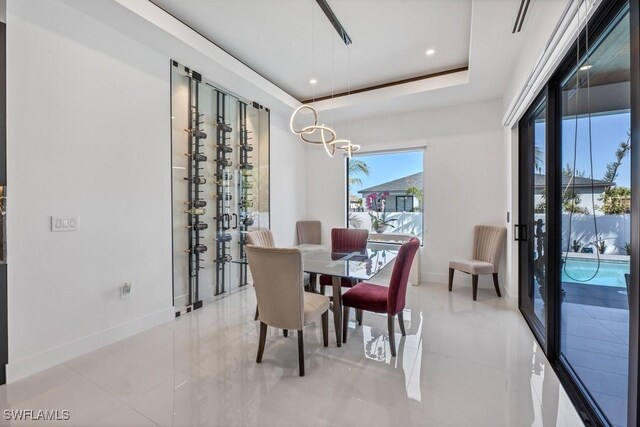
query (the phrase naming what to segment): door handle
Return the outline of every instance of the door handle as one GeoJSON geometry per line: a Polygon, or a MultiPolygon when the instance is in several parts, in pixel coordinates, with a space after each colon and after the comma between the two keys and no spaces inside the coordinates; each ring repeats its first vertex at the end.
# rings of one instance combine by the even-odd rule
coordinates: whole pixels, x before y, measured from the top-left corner
{"type": "Polygon", "coordinates": [[[514,227],[514,240],[517,241],[527,241],[528,239],[528,231],[527,224],[515,224],[514,227]]]}

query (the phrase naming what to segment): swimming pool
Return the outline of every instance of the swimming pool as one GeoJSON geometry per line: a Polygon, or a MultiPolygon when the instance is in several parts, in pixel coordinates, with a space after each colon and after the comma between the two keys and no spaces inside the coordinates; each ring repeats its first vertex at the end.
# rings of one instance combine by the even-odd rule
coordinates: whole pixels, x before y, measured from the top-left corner
{"type": "Polygon", "coordinates": [[[626,288],[625,278],[624,274],[630,272],[630,265],[628,261],[616,261],[604,259],[600,259],[600,267],[595,277],[592,280],[584,281],[592,277],[598,268],[598,263],[597,259],[572,258],[568,257],[562,272],[562,282],[568,282],[590,284],[614,287],[626,288]]]}

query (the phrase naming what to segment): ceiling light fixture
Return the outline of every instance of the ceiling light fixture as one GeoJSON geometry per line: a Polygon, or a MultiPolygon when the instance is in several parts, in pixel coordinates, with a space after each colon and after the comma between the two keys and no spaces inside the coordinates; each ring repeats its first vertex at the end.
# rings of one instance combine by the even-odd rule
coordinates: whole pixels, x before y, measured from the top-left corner
{"type": "MultiPolygon", "coordinates": [[[[308,104],[303,104],[296,109],[291,116],[290,121],[290,131],[295,134],[304,142],[310,144],[318,145],[322,144],[326,152],[330,157],[334,156],[337,148],[344,150],[350,159],[352,154],[360,149],[360,145],[352,144],[351,140],[343,139],[338,139],[335,131],[324,124],[319,124],[319,115],[316,109],[312,106],[308,104]],[[305,113],[312,114],[313,118],[312,124],[297,129],[294,124],[297,116],[305,113]]],[[[325,0],[316,0],[336,29],[347,46],[351,45],[351,40],[337,20],[334,15],[330,16],[327,12],[328,5],[325,0]]],[[[313,56],[315,56],[315,49],[313,25],[313,12],[312,15],[312,45],[313,56]]],[[[310,78],[309,83],[314,86],[318,82],[316,78],[310,78]]],[[[350,91],[350,78],[349,80],[349,93],[350,91]]]]}
{"type": "Polygon", "coordinates": [[[586,64],[580,67],[581,72],[582,71],[585,71],[591,69],[592,67],[592,65],[586,64]]]}
{"type": "Polygon", "coordinates": [[[429,49],[424,53],[429,56],[430,56],[434,54],[435,54],[435,50],[433,49],[429,49]]]}

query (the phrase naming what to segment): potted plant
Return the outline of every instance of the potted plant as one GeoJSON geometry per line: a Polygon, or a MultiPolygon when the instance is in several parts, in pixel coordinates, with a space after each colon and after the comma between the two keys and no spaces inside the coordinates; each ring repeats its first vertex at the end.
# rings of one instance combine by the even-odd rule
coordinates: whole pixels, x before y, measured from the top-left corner
{"type": "Polygon", "coordinates": [[[385,211],[380,216],[376,213],[368,212],[371,219],[372,229],[378,233],[383,233],[389,225],[392,225],[392,222],[396,221],[396,219],[387,219],[385,211]]]}

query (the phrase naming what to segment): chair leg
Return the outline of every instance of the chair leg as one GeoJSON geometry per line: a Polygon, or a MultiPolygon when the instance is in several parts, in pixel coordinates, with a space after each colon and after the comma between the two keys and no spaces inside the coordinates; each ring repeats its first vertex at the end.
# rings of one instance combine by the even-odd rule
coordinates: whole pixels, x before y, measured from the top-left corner
{"type": "Polygon", "coordinates": [[[256,308],[254,320],[256,320],[257,321],[259,317],[259,312],[258,307],[256,304],[256,308]]]}
{"type": "Polygon", "coordinates": [[[359,309],[356,309],[356,317],[357,323],[360,327],[362,324],[363,314],[363,310],[359,309]]]}
{"type": "Polygon", "coordinates": [[[262,358],[264,350],[266,340],[267,328],[267,324],[266,324],[262,322],[260,324],[260,331],[259,344],[256,362],[261,363],[262,358]]]}
{"type": "Polygon", "coordinates": [[[395,316],[387,314],[388,322],[388,329],[390,348],[392,357],[396,357],[395,338],[395,328],[394,324],[395,320],[395,316]]]}
{"type": "Polygon", "coordinates": [[[284,337],[288,337],[288,330],[286,329],[284,329],[283,332],[284,337]]]}
{"type": "Polygon", "coordinates": [[[501,295],[498,278],[498,273],[493,273],[493,280],[495,289],[498,297],[501,297],[501,295]]]}
{"type": "Polygon", "coordinates": [[[452,290],[454,274],[455,270],[453,268],[449,268],[449,291],[451,292],[452,290]]]}
{"type": "Polygon", "coordinates": [[[472,280],[473,296],[473,300],[476,301],[477,299],[478,281],[478,275],[472,275],[472,280]]]}
{"type": "Polygon", "coordinates": [[[350,309],[346,304],[343,308],[342,329],[342,337],[343,343],[347,343],[347,338],[348,322],[350,313],[350,309]]]}
{"type": "Polygon", "coordinates": [[[299,374],[301,377],[305,375],[304,358],[304,347],[303,330],[298,330],[297,334],[298,336],[298,342],[299,364],[299,374]]]}
{"type": "Polygon", "coordinates": [[[402,336],[406,336],[404,321],[403,316],[403,311],[401,310],[397,315],[402,336]]]}
{"type": "Polygon", "coordinates": [[[324,347],[328,347],[328,334],[329,330],[328,325],[328,310],[322,314],[322,323],[323,343],[324,347]]]}

